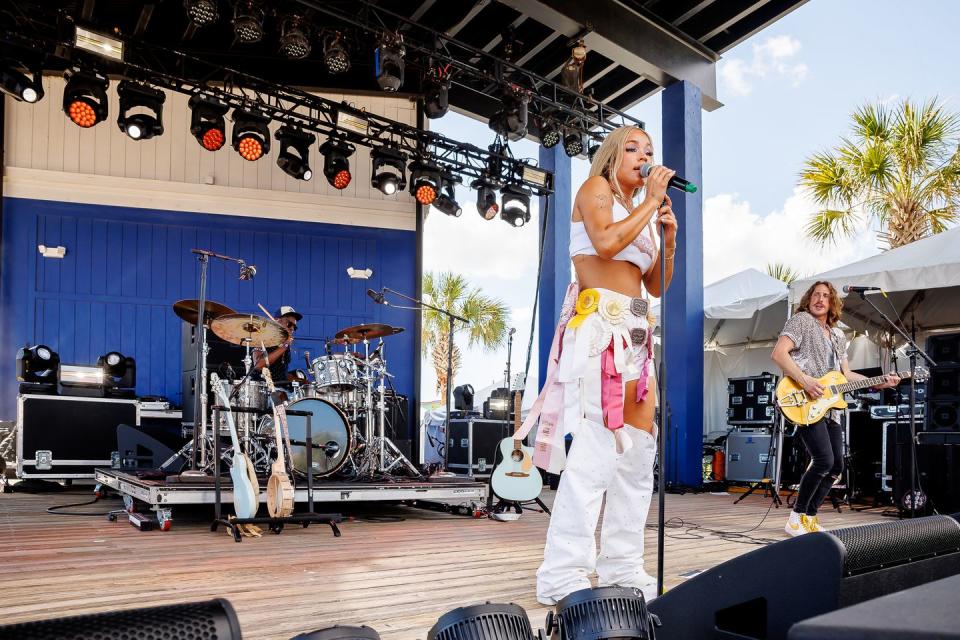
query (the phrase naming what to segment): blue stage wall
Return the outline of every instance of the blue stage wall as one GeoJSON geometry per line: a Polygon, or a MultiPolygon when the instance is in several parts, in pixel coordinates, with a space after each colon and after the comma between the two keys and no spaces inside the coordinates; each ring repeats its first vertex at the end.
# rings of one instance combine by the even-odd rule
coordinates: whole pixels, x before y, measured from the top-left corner
{"type": "MultiPolygon", "coordinates": [[[[3,358],[0,364],[0,419],[14,419],[16,411],[15,351],[25,344],[44,343],[58,352],[63,363],[93,364],[99,356],[114,349],[137,359],[137,394],[165,396],[179,405],[181,393],[181,321],[171,310],[176,300],[197,297],[199,267],[193,247],[244,258],[259,269],[253,281],[238,281],[238,265],[215,260],[210,263],[207,297],[243,312],[259,312],[258,301],[272,311],[281,304],[291,304],[304,314],[297,334],[304,336],[333,336],[338,329],[367,322],[385,322],[408,330],[389,339],[386,353],[397,391],[411,399],[408,424],[412,424],[415,395],[413,375],[416,352],[413,312],[375,305],[364,292],[386,286],[404,292],[416,292],[416,232],[341,225],[308,223],[11,198],[4,198],[1,312],[3,358]],[[38,245],[67,247],[65,259],[44,258],[37,249],[38,245]],[[349,267],[373,269],[371,280],[351,280],[345,271],[349,267]]],[[[303,368],[303,350],[319,355],[323,343],[301,339],[296,341],[292,367],[303,368]]]]}

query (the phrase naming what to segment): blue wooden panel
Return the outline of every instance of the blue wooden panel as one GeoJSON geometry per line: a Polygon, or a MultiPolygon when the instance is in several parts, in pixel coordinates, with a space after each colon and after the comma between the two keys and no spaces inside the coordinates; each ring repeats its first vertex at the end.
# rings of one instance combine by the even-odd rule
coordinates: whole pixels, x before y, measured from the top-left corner
{"type": "Polygon", "coordinates": [[[7,356],[0,365],[0,417],[11,420],[15,413],[15,350],[24,344],[45,343],[57,351],[64,363],[91,364],[111,349],[136,358],[138,371],[137,392],[141,395],[164,395],[179,404],[181,383],[180,322],[170,308],[177,299],[197,298],[199,268],[193,247],[241,257],[258,267],[254,281],[239,281],[237,265],[214,260],[210,264],[207,296],[242,312],[259,312],[259,302],[272,312],[282,304],[294,305],[304,316],[293,356],[294,366],[303,366],[303,350],[319,356],[324,344],[307,336],[331,337],[341,328],[365,322],[385,322],[409,329],[388,341],[387,357],[398,391],[414,399],[413,365],[416,354],[413,313],[374,305],[365,290],[385,286],[407,293],[416,292],[415,233],[338,225],[293,222],[8,198],[4,199],[2,294],[0,298],[5,329],[1,338],[7,356]],[[38,244],[67,247],[65,259],[43,258],[36,249],[38,244]],[[371,280],[350,280],[345,271],[350,266],[374,270],[371,280]]]}

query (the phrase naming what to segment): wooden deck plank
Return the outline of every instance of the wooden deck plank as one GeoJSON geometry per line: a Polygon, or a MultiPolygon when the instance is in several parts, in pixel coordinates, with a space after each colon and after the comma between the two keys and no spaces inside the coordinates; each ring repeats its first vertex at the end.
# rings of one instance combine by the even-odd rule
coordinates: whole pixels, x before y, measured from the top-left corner
{"type": "MultiPolygon", "coordinates": [[[[0,620],[10,622],[226,597],[236,608],[246,638],[285,639],[301,632],[335,624],[366,624],[377,629],[385,640],[423,639],[438,616],[455,607],[487,601],[517,603],[527,610],[535,629],[543,624],[547,609],[535,601],[535,572],[541,561],[548,516],[532,512],[511,523],[480,520],[393,505],[318,505],[318,511],[347,510],[341,539],[332,537],[328,526],[295,527],[237,544],[225,532],[209,532],[209,509],[177,508],[173,530],[166,532],[141,532],[121,521],[108,523],[103,517],[58,516],[44,511],[52,505],[85,500],[78,494],[0,494],[0,562],[4,568],[0,620]],[[397,517],[397,521],[372,521],[369,515],[397,517]]],[[[781,540],[786,509],[768,509],[770,500],[752,496],[737,506],[732,495],[689,494],[668,496],[665,581],[668,588],[682,581],[684,572],[704,569],[756,548],[756,541],[781,540]],[[766,516],[761,525],[740,542],[689,527],[694,524],[730,532],[752,529],[766,516]]],[[[828,528],[879,521],[877,512],[824,512],[822,519],[828,528]]],[[[656,526],[648,528],[646,560],[649,573],[656,573],[656,526]]],[[[75,509],[98,513],[118,506],[115,500],[75,509]]],[[[656,523],[655,508],[648,519],[648,527],[656,523]]],[[[553,492],[544,492],[549,505],[553,492]]]]}

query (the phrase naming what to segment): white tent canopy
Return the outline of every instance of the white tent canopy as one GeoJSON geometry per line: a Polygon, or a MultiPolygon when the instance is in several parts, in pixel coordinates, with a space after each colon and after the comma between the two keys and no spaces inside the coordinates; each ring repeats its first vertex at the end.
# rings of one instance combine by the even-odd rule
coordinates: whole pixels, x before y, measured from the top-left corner
{"type": "MultiPolygon", "coordinates": [[[[774,371],[775,367],[770,359],[771,348],[788,316],[788,288],[786,284],[755,269],[747,269],[707,286],[704,291],[704,433],[727,430],[727,378],[756,375],[764,371],[774,371]]],[[[659,308],[654,308],[654,314],[659,316],[659,308]]]]}
{"type": "MultiPolygon", "coordinates": [[[[919,334],[940,330],[954,330],[960,328],[960,226],[895,249],[807,278],[795,281],[790,287],[790,300],[796,304],[811,284],[819,280],[831,281],[840,291],[846,285],[879,287],[887,294],[886,298],[878,292],[867,294],[871,301],[893,320],[899,314],[909,330],[915,322],[919,334]]],[[[888,331],[888,326],[881,316],[856,294],[846,295],[842,321],[853,329],[872,333],[888,331]]]]}

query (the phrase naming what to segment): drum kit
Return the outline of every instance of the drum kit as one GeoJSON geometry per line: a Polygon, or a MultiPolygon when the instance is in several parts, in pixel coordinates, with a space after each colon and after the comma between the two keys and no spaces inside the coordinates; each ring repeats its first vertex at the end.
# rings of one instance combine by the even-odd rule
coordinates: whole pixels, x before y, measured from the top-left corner
{"type": "MultiPolygon", "coordinates": [[[[420,476],[420,472],[399,450],[385,433],[389,382],[393,377],[387,370],[384,338],[401,333],[403,329],[384,324],[363,324],[339,330],[333,339],[325,340],[325,354],[311,359],[309,352],[304,352],[307,370],[291,370],[285,383],[277,381],[284,393],[274,395],[273,400],[281,398],[292,412],[287,417],[293,469],[302,476],[307,475],[307,419],[297,412],[309,412],[313,447],[312,464],[314,477],[372,477],[399,472],[420,476]],[[371,351],[371,341],[379,339],[379,344],[371,351]]],[[[289,341],[289,331],[272,317],[237,312],[221,304],[208,300],[204,306],[204,327],[225,341],[245,348],[244,375],[238,379],[220,379],[233,408],[251,410],[233,413],[241,446],[254,464],[257,473],[266,473],[276,456],[270,393],[254,367],[254,350],[274,348],[289,341]]],[[[210,472],[213,468],[213,441],[209,407],[204,406],[200,429],[203,435],[194,439],[199,451],[199,471],[210,472]]],[[[176,316],[194,325],[198,321],[199,305],[197,300],[182,300],[172,305],[176,316]]],[[[222,435],[228,433],[226,419],[222,416],[217,427],[222,435]]],[[[221,451],[221,459],[228,460],[233,451],[221,451]]]]}

